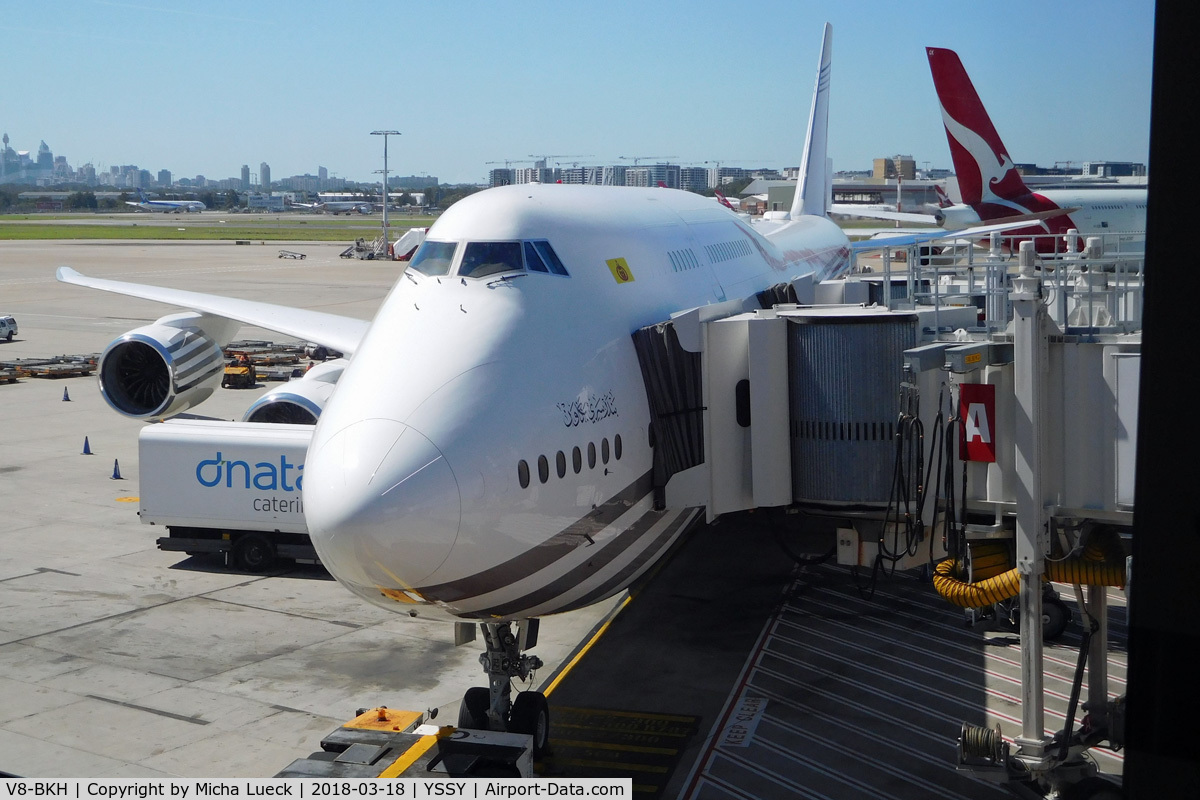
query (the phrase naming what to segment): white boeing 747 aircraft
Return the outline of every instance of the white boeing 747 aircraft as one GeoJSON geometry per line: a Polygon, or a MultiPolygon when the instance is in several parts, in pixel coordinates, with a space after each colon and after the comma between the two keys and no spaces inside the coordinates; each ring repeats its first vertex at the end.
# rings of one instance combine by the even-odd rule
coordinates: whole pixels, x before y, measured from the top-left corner
{"type": "Polygon", "coordinates": [[[700,511],[656,503],[652,477],[656,445],[647,395],[632,335],[681,311],[728,300],[757,304],[756,293],[799,277],[830,278],[847,270],[852,245],[827,216],[826,145],[832,29],[826,26],[798,185],[790,212],[765,232],[705,197],[670,189],[531,184],[496,188],[464,198],[441,215],[371,322],[238,299],[93,278],[60,267],[58,280],[188,308],[122,336],[105,350],[98,371],[103,394],[116,411],[147,420],[176,414],[204,400],[221,383],[222,347],[244,322],[324,345],[348,355],[285,385],[319,416],[304,467],[304,510],[312,541],[328,570],[357,596],[408,616],[481,625],[490,687],[471,689],[463,700],[460,725],[531,733],[538,753],[547,745],[548,713],[544,695],[530,691],[511,697],[510,684],[540,664],[524,651],[536,637],[536,618],[594,603],[626,589],[662,557],[700,511]]]}

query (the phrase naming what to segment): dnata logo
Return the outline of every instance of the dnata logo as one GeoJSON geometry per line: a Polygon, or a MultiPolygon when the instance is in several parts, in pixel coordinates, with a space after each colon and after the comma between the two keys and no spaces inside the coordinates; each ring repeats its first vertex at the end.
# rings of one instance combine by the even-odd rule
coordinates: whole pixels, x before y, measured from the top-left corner
{"type": "Polygon", "coordinates": [[[303,464],[290,462],[285,455],[281,455],[278,462],[258,462],[251,466],[247,461],[223,459],[223,454],[218,450],[214,459],[200,461],[196,468],[196,477],[199,483],[206,487],[215,487],[222,484],[228,488],[239,488],[289,492],[302,490],[303,464]]]}

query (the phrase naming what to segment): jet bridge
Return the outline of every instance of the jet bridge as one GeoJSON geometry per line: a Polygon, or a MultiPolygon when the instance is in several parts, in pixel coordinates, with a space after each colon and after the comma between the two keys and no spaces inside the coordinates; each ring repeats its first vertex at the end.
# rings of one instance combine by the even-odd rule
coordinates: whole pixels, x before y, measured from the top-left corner
{"type": "Polygon", "coordinates": [[[805,279],[764,292],[757,308],[734,302],[694,309],[633,334],[646,382],[656,449],[655,485],[668,507],[705,506],[709,521],[733,512],[821,515],[835,521],[837,563],[864,567],[935,568],[934,586],[974,624],[1004,624],[1053,637],[1071,621],[1072,611],[1049,581],[1073,594],[1085,631],[1066,727],[1052,738],[1044,735],[1041,636],[1022,637],[1022,732],[1008,740],[997,730],[963,727],[958,766],[999,781],[1023,781],[1049,793],[1093,776],[1083,753],[1092,746],[1121,747],[1125,699],[1109,699],[1104,665],[1107,637],[1105,587],[1126,585],[1128,532],[1132,523],[1141,319],[1141,254],[1122,257],[1090,239],[1087,250],[1040,257],[1028,241],[1016,255],[993,241],[990,251],[952,248],[936,254],[909,249],[902,270],[884,269],[815,287],[805,279]],[[1088,662],[1084,725],[1074,728],[1088,662]]]}

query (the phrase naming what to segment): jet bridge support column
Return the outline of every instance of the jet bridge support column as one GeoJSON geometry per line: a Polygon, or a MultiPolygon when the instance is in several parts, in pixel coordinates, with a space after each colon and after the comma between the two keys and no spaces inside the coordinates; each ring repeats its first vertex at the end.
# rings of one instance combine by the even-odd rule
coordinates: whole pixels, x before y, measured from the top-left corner
{"type": "Polygon", "coordinates": [[[1035,255],[1032,242],[1026,241],[1020,245],[1020,276],[1013,279],[1012,298],[1014,313],[1014,387],[1016,414],[1015,438],[1017,484],[1016,559],[1020,577],[1021,674],[1022,678],[1022,732],[1015,740],[1018,749],[1016,755],[1032,772],[1049,766],[1048,746],[1051,740],[1045,736],[1042,632],[1043,618],[1042,579],[1049,542],[1043,473],[1043,429],[1047,406],[1045,373],[1048,366],[1045,311],[1042,299],[1041,281],[1034,273],[1035,255]]]}

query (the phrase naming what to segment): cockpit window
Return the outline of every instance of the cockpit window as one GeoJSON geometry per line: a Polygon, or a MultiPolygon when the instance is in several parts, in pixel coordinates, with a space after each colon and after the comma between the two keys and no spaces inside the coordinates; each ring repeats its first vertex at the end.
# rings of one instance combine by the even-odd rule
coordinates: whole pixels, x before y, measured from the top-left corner
{"type": "Polygon", "coordinates": [[[461,265],[458,272],[458,276],[478,278],[504,272],[524,272],[520,242],[471,242],[466,245],[461,265]]]}
{"type": "Polygon", "coordinates": [[[410,261],[409,268],[430,276],[447,275],[452,264],[458,242],[443,242],[426,240],[421,245],[410,261]]]}
{"type": "Polygon", "coordinates": [[[552,273],[564,276],[569,275],[565,267],[547,241],[542,240],[530,242],[534,247],[552,273]]]}
{"type": "Polygon", "coordinates": [[[532,242],[525,241],[524,244],[524,250],[527,269],[534,272],[548,273],[549,269],[545,264],[535,249],[532,242]]]}

